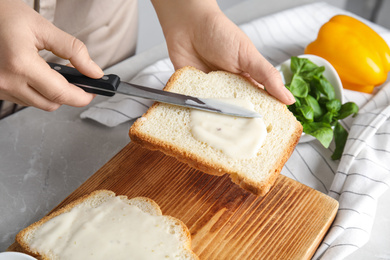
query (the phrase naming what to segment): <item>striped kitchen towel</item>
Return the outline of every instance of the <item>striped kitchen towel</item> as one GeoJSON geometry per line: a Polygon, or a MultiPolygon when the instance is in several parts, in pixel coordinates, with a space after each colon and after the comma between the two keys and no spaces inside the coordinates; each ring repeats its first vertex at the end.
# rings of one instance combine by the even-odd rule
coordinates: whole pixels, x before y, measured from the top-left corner
{"type": "Polygon", "coordinates": [[[352,124],[344,151],[331,185],[327,194],[339,201],[339,208],[337,216],[326,237],[317,252],[316,257],[319,258],[323,255],[323,259],[341,259],[362,246],[368,241],[375,215],[378,198],[389,188],[390,180],[390,84],[386,84],[361,110],[361,111],[352,124]]]}
{"type": "MultiPolygon", "coordinates": [[[[332,161],[331,156],[334,149],[334,142],[328,150],[317,141],[299,144],[282,170],[282,174],[287,176],[324,193],[338,200],[340,207],[334,223],[315,254],[314,259],[342,259],[365,244],[369,238],[372,225],[375,215],[378,197],[390,186],[390,167],[388,163],[390,158],[390,84],[386,84],[376,95],[344,90],[344,101],[353,101],[358,104],[361,109],[358,116],[345,119],[342,123],[350,133],[348,139],[344,153],[340,161],[332,161]]],[[[337,14],[355,15],[324,3],[316,3],[288,10],[255,20],[240,27],[251,39],[258,49],[272,64],[276,65],[291,57],[302,54],[305,46],[316,38],[319,28],[333,16],[337,14]]],[[[93,119],[108,126],[114,126],[138,117],[144,113],[152,102],[136,98],[131,98],[118,95],[92,107],[82,113],[80,117],[93,119]]],[[[131,82],[161,89],[174,71],[172,64],[168,59],[164,59],[146,68],[134,78],[131,82]]],[[[390,43],[390,33],[384,28],[361,19],[369,25],[390,43]]]]}

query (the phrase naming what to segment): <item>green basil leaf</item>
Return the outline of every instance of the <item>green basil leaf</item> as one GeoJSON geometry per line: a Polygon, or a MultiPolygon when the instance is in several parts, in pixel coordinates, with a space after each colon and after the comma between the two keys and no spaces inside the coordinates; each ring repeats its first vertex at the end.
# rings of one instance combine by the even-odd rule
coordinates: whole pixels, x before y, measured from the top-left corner
{"type": "Polygon", "coordinates": [[[301,65],[301,59],[298,59],[300,58],[293,56],[295,57],[291,57],[290,68],[292,73],[295,74],[300,71],[301,65]]]}
{"type": "Polygon", "coordinates": [[[304,58],[299,59],[301,60],[301,65],[300,72],[303,73],[311,72],[316,69],[320,67],[318,66],[312,62],[308,59],[304,58]]]}
{"type": "Polygon", "coordinates": [[[295,110],[298,112],[307,120],[305,121],[312,122],[314,119],[314,112],[312,108],[306,105],[303,105],[299,107],[295,110]]]}
{"type": "Polygon", "coordinates": [[[335,148],[334,152],[331,157],[333,160],[337,160],[341,158],[347,139],[348,135],[348,133],[345,129],[341,124],[337,122],[334,129],[334,135],[336,148],[335,148]]]}
{"type": "Polygon", "coordinates": [[[314,118],[318,118],[322,116],[324,112],[323,111],[317,100],[313,97],[309,95],[305,98],[305,102],[307,106],[311,107],[314,113],[314,118]]]}
{"type": "Polygon", "coordinates": [[[327,111],[331,112],[332,114],[337,115],[339,110],[341,109],[341,104],[340,100],[336,99],[333,99],[331,100],[326,103],[326,107],[327,111]]]}
{"type": "Polygon", "coordinates": [[[328,148],[333,138],[333,130],[329,124],[321,122],[309,122],[311,123],[304,124],[303,127],[303,131],[307,134],[314,136],[325,148],[328,148]]]}
{"type": "Polygon", "coordinates": [[[329,112],[328,112],[326,113],[325,113],[321,119],[321,122],[326,123],[331,125],[334,119],[333,117],[334,117],[333,113],[329,112]]]}
{"type": "Polygon", "coordinates": [[[338,120],[343,119],[349,116],[350,115],[356,116],[359,110],[359,107],[353,102],[348,102],[344,104],[343,104],[340,109],[339,114],[337,118],[338,120]]]}
{"type": "Polygon", "coordinates": [[[303,70],[306,68],[302,68],[301,75],[305,80],[310,81],[316,76],[317,77],[321,77],[324,71],[325,71],[325,67],[323,66],[320,67],[316,66],[316,67],[309,70],[303,70]]]}
{"type": "Polygon", "coordinates": [[[319,67],[308,59],[304,58],[292,57],[291,58],[290,68],[293,73],[301,74],[302,73],[309,72],[313,70],[318,68],[319,67]]]}
{"type": "Polygon", "coordinates": [[[314,76],[312,81],[311,82],[311,87],[317,88],[318,90],[330,100],[334,99],[335,97],[335,92],[334,88],[327,79],[322,76],[320,77],[314,76]]]}
{"type": "Polygon", "coordinates": [[[294,103],[296,107],[298,107],[302,105],[301,98],[297,97],[296,98],[296,102],[294,103]]]}
{"type": "Polygon", "coordinates": [[[296,73],[293,77],[291,82],[289,86],[289,89],[294,96],[297,97],[305,97],[308,95],[309,89],[309,84],[301,77],[297,74],[296,73]]]}
{"type": "Polygon", "coordinates": [[[318,100],[318,102],[322,107],[326,109],[326,104],[329,100],[327,97],[323,96],[321,96],[318,100]]]}
{"type": "Polygon", "coordinates": [[[310,87],[310,90],[308,95],[310,95],[316,99],[318,102],[322,96],[321,92],[318,89],[314,87],[310,87]]]}

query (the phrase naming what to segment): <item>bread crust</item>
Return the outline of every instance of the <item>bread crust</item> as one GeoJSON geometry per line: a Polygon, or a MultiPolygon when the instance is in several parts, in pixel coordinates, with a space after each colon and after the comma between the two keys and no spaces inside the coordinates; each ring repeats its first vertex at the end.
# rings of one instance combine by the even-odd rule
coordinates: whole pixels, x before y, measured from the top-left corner
{"type": "MultiPolygon", "coordinates": [[[[147,134],[143,132],[139,129],[143,123],[144,119],[148,120],[148,118],[160,104],[156,101],[149,109],[142,117],[143,118],[137,120],[129,130],[129,134],[131,141],[151,150],[157,150],[161,151],[167,155],[172,156],[194,168],[206,173],[213,175],[220,176],[225,174],[229,174],[232,181],[241,187],[259,196],[263,196],[268,192],[278,176],[287,160],[288,160],[295,148],[299,140],[302,133],[302,125],[294,117],[295,121],[291,126],[295,129],[291,136],[290,142],[281,154],[279,159],[272,168],[273,170],[269,172],[269,176],[266,181],[256,182],[231,170],[223,165],[213,164],[195,155],[182,150],[171,143],[147,134]]],[[[197,69],[187,66],[175,72],[171,77],[163,90],[170,91],[175,83],[186,70],[193,70],[198,71],[197,69]]],[[[250,83],[253,87],[257,88],[265,95],[276,100],[276,99],[263,90],[258,88],[255,84],[246,78],[241,76],[241,78],[250,83]]],[[[230,74],[226,72],[220,72],[220,73],[230,74]]],[[[286,106],[286,110],[290,113],[290,110],[289,112],[286,106]]]]}
{"type": "MultiPolygon", "coordinates": [[[[22,252],[35,257],[38,259],[47,260],[53,259],[48,255],[42,254],[31,248],[28,243],[27,238],[33,232],[42,225],[51,219],[64,213],[68,212],[78,205],[90,199],[92,200],[98,196],[100,196],[106,199],[117,196],[116,194],[109,190],[102,190],[104,189],[94,191],[77,199],[63,207],[48,215],[19,232],[16,236],[16,241],[24,251],[22,252]]],[[[185,237],[184,244],[184,248],[187,254],[191,256],[192,259],[199,259],[197,255],[191,250],[191,235],[186,225],[180,220],[171,216],[163,215],[159,206],[155,201],[149,198],[145,197],[135,197],[130,199],[126,196],[120,195],[119,198],[130,205],[136,205],[140,203],[144,205],[142,208],[138,206],[141,210],[148,213],[152,215],[163,216],[180,226],[182,230],[182,236],[185,237]]]]}
{"type": "Polygon", "coordinates": [[[294,150],[303,131],[297,128],[293,135],[294,142],[293,142],[284,150],[283,154],[273,167],[274,171],[270,172],[267,181],[263,182],[254,182],[249,179],[239,175],[229,169],[219,165],[214,165],[207,162],[196,156],[186,153],[169,143],[165,142],[159,141],[141,132],[136,132],[137,126],[134,128],[132,128],[129,133],[131,140],[141,146],[150,150],[158,150],[169,156],[175,157],[178,160],[189,165],[189,166],[206,173],[217,176],[221,176],[225,174],[229,174],[232,181],[237,184],[242,188],[249,191],[254,194],[260,196],[264,196],[270,189],[276,180],[282,169],[294,150]]]}

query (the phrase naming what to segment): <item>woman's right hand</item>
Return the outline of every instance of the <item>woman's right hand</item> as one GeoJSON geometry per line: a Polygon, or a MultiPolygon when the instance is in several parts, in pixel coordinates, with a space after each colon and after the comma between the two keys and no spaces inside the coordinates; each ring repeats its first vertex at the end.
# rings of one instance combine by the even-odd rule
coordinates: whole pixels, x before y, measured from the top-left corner
{"type": "Polygon", "coordinates": [[[86,47],[81,41],[59,29],[20,0],[0,0],[0,100],[7,100],[25,106],[33,106],[48,111],[53,111],[63,104],[77,107],[84,106],[90,103],[94,96],[67,82],[65,78],[49,67],[45,60],[40,57],[39,51],[45,49],[64,59],[68,59],[73,66],[86,76],[93,78],[99,78],[103,76],[103,72],[96,63],[91,60],[86,47]]]}

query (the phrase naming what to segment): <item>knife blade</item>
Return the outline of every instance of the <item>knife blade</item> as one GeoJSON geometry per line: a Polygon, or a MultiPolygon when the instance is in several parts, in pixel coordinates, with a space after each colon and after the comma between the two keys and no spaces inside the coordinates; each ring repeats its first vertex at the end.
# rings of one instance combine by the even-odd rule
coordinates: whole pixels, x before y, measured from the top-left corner
{"type": "Polygon", "coordinates": [[[87,92],[107,96],[112,96],[118,93],[126,95],[138,97],[179,106],[191,108],[238,117],[255,118],[259,118],[263,116],[258,113],[242,107],[227,103],[217,99],[205,98],[200,98],[147,87],[120,81],[120,77],[114,74],[105,75],[99,79],[93,79],[86,76],[77,71],[75,68],[54,63],[47,62],[51,68],[58,72],[68,80],[68,82],[73,84],[83,89],[87,92]]]}

